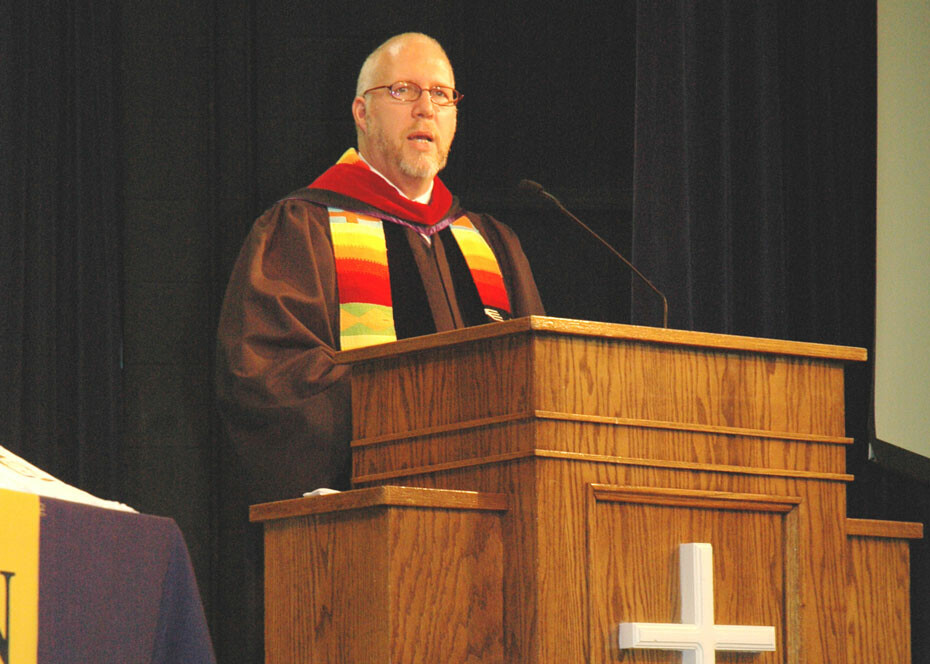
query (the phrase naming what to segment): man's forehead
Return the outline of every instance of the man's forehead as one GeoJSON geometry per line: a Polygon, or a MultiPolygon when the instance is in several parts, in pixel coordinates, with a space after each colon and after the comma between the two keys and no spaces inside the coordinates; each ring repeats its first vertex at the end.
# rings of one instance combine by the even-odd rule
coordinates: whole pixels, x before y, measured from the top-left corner
{"type": "Polygon", "coordinates": [[[447,82],[451,84],[454,80],[454,75],[451,65],[442,49],[431,42],[421,39],[411,39],[392,44],[384,50],[380,59],[378,68],[382,75],[395,78],[409,78],[420,75],[431,76],[441,75],[449,81],[429,81],[433,82],[447,82]]]}

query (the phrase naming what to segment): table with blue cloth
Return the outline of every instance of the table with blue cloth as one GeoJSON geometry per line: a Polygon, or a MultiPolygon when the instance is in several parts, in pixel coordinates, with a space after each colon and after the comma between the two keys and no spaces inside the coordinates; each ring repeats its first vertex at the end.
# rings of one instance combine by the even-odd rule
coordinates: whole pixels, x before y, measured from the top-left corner
{"type": "Polygon", "coordinates": [[[47,663],[179,663],[192,664],[216,662],[186,544],[176,523],[172,519],[107,509],[42,497],[39,552],[38,663],[47,663]]]}

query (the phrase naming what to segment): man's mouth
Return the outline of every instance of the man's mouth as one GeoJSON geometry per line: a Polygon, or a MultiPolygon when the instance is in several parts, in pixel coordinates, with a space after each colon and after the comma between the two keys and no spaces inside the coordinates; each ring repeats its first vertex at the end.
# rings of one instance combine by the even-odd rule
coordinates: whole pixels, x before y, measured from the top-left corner
{"type": "Polygon", "coordinates": [[[415,131],[408,135],[407,140],[418,142],[430,143],[434,142],[434,138],[432,133],[425,131],[415,131]]]}

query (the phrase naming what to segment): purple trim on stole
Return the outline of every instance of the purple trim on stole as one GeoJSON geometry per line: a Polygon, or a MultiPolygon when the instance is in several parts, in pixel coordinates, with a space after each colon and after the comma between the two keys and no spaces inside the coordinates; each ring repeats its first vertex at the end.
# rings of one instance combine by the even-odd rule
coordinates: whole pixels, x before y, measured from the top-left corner
{"type": "MultiPolygon", "coordinates": [[[[409,228],[417,232],[422,235],[429,237],[451,225],[461,214],[448,216],[431,226],[407,221],[373,208],[357,209],[337,203],[334,203],[326,207],[344,210],[351,213],[360,215],[373,217],[409,228]]],[[[294,196],[282,198],[281,201],[303,201],[308,199],[294,196]]]]}

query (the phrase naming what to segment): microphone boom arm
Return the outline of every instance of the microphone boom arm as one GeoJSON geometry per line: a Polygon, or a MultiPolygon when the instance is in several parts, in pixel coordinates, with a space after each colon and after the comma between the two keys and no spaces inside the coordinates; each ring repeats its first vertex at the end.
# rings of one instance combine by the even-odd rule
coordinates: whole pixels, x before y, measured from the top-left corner
{"type": "Polygon", "coordinates": [[[653,291],[661,298],[663,305],[663,328],[668,328],[668,304],[666,296],[637,268],[597,233],[572,213],[555,197],[547,191],[539,184],[533,181],[524,179],[520,183],[520,188],[539,194],[551,201],[566,215],[583,228],[624,263],[653,291]]]}

